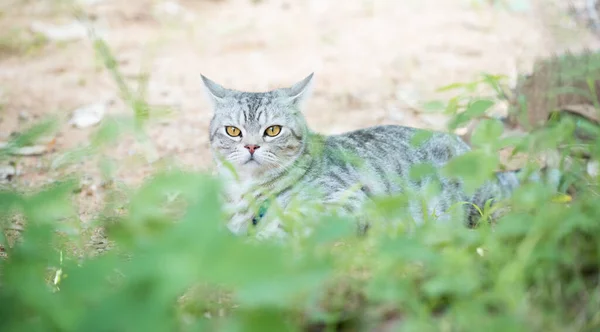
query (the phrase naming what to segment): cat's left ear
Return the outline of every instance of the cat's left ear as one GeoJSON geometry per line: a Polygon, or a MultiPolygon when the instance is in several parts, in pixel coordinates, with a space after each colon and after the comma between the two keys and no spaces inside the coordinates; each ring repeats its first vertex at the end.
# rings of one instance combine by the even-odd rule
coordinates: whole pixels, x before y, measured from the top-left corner
{"type": "Polygon", "coordinates": [[[308,97],[310,94],[312,86],[312,80],[315,73],[311,73],[310,75],[305,78],[301,81],[296,83],[290,87],[283,90],[290,102],[297,105],[301,105],[308,97]]]}
{"type": "Polygon", "coordinates": [[[214,105],[222,101],[226,97],[228,93],[228,89],[221,86],[215,82],[209,79],[205,75],[201,75],[205,90],[207,94],[210,98],[214,105]]]}

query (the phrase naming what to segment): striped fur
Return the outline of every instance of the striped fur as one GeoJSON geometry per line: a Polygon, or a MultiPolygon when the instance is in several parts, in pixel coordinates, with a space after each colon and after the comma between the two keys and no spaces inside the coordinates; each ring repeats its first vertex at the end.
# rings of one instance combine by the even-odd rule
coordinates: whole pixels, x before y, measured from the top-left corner
{"type": "MultiPolygon", "coordinates": [[[[300,210],[306,216],[310,216],[309,201],[342,213],[355,216],[375,197],[404,193],[417,195],[434,182],[439,184],[440,191],[427,199],[426,204],[416,198],[408,202],[406,210],[417,223],[422,222],[425,214],[435,214],[439,220],[459,218],[467,223],[475,223],[479,214],[472,205],[466,204],[459,208],[449,209],[458,202],[470,202],[482,207],[488,199],[506,197],[518,184],[518,178],[514,172],[499,173],[496,181],[487,182],[473,195],[468,195],[460,182],[443,177],[437,171],[452,158],[471,150],[458,136],[433,131],[420,145],[411,144],[412,140],[426,131],[420,129],[391,125],[366,128],[339,135],[325,136],[310,131],[300,110],[313,75],[291,87],[262,93],[252,93],[225,89],[203,76],[204,83],[214,107],[214,116],[210,125],[210,143],[217,169],[227,181],[227,196],[233,212],[228,225],[231,231],[237,234],[246,234],[257,211],[251,207],[254,200],[263,201],[270,197],[284,210],[295,199],[302,202],[300,210]],[[436,172],[419,178],[410,177],[411,167],[425,163],[432,165],[436,172]],[[281,133],[273,139],[264,135],[265,129],[272,125],[282,125],[281,133]],[[235,126],[242,131],[242,137],[230,137],[225,130],[225,126],[235,126]],[[250,144],[259,145],[251,161],[251,154],[244,146],[250,144]]],[[[266,220],[259,235],[264,237],[286,234],[274,212],[269,209],[266,220]]],[[[365,223],[365,218],[358,219],[365,223]]]]}

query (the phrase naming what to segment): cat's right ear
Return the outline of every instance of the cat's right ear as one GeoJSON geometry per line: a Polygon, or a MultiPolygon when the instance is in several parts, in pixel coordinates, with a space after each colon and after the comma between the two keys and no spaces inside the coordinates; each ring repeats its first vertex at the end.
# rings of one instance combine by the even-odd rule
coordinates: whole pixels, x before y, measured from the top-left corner
{"type": "Polygon", "coordinates": [[[306,77],[301,81],[296,83],[290,87],[283,90],[290,101],[294,104],[298,105],[302,103],[307,99],[311,89],[312,85],[312,80],[315,73],[312,73],[306,77]]]}
{"type": "Polygon", "coordinates": [[[206,92],[210,98],[212,103],[215,104],[221,101],[227,96],[228,90],[201,74],[201,76],[206,92]]]}

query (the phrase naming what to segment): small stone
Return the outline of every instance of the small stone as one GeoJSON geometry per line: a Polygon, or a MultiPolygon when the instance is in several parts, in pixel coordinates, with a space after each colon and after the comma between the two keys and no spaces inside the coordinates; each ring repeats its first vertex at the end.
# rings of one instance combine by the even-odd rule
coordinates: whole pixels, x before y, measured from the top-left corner
{"type": "Polygon", "coordinates": [[[482,257],[484,257],[485,252],[483,248],[479,247],[476,250],[477,254],[482,257]]]}
{"type": "Polygon", "coordinates": [[[459,136],[463,136],[469,133],[469,128],[467,127],[462,127],[454,130],[454,134],[458,135],[459,136]]]}
{"type": "Polygon", "coordinates": [[[398,107],[392,104],[389,105],[389,106],[385,108],[387,116],[388,119],[392,121],[401,122],[403,121],[405,117],[405,113],[401,111],[398,107]]]}
{"type": "Polygon", "coordinates": [[[94,184],[86,188],[85,192],[84,192],[86,196],[90,196],[90,197],[95,195],[97,191],[97,186],[94,184]]]}
{"type": "Polygon", "coordinates": [[[154,15],[161,17],[167,16],[168,18],[181,20],[185,22],[190,22],[194,20],[194,15],[190,12],[185,9],[182,5],[175,1],[165,1],[154,6],[154,15]]]}
{"type": "Polygon", "coordinates": [[[180,14],[184,11],[183,7],[178,3],[174,1],[166,1],[161,4],[157,5],[157,9],[161,9],[164,13],[169,15],[176,16],[180,14]]]}
{"type": "Polygon", "coordinates": [[[18,119],[21,121],[28,121],[30,119],[30,115],[26,112],[24,111],[20,111],[18,115],[18,119]]]}
{"type": "Polygon", "coordinates": [[[31,24],[31,30],[44,36],[48,39],[52,41],[71,41],[85,39],[87,36],[87,31],[85,27],[78,22],[72,22],[68,24],[60,25],[55,25],[39,22],[35,22],[31,24]]]}
{"type": "Polygon", "coordinates": [[[89,105],[76,109],[73,113],[73,115],[68,124],[81,129],[90,127],[96,125],[101,122],[106,112],[107,107],[106,103],[97,103],[89,105]]]}
{"type": "Polygon", "coordinates": [[[589,161],[587,164],[587,171],[588,175],[592,177],[596,177],[599,175],[600,171],[600,162],[596,161],[589,161]]]}
{"type": "Polygon", "coordinates": [[[27,146],[14,149],[11,150],[11,154],[15,155],[24,156],[38,156],[43,154],[47,152],[47,146],[43,145],[36,145],[32,146],[27,146]]]}
{"type": "Polygon", "coordinates": [[[0,183],[7,183],[13,180],[16,175],[17,175],[17,171],[14,165],[13,165],[7,164],[9,165],[0,165],[0,183]]]}
{"type": "Polygon", "coordinates": [[[402,108],[415,110],[420,109],[419,99],[419,94],[416,89],[412,86],[407,85],[399,88],[396,92],[396,97],[401,104],[402,108]]]}

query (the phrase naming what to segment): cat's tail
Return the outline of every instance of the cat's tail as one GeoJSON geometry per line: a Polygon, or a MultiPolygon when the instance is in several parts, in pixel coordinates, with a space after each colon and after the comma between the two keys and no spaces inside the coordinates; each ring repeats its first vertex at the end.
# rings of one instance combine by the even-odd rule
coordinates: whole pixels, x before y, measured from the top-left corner
{"type": "MultiPolygon", "coordinates": [[[[510,198],[517,189],[527,182],[540,182],[548,185],[548,189],[554,194],[559,194],[564,186],[566,177],[563,172],[555,168],[545,167],[541,169],[533,172],[524,169],[520,169],[508,171],[500,171],[495,173],[496,181],[492,181],[477,192],[472,201],[478,208],[472,207],[469,211],[468,223],[470,227],[476,226],[480,221],[482,207],[487,206],[489,199],[493,205],[502,200],[510,198]]],[[[506,207],[495,210],[497,211],[492,214],[492,219],[496,219],[506,212],[506,207]]]]}
{"type": "MultiPolygon", "coordinates": [[[[496,181],[492,181],[486,186],[480,189],[473,198],[472,203],[480,208],[471,207],[468,212],[469,217],[468,222],[469,226],[473,227],[479,224],[481,216],[481,209],[488,204],[489,199],[493,205],[499,201],[510,198],[516,190],[526,182],[540,182],[548,184],[550,189],[557,193],[563,182],[563,173],[557,169],[553,169],[548,167],[545,167],[540,170],[531,173],[524,169],[520,169],[508,171],[500,171],[495,173],[496,181]]],[[[496,219],[506,211],[506,208],[497,209],[492,215],[492,219],[496,219]]]]}
{"type": "Polygon", "coordinates": [[[550,189],[557,193],[564,179],[564,175],[560,170],[546,166],[538,171],[531,172],[530,174],[526,174],[526,170],[522,169],[507,171],[500,171],[496,173],[497,182],[500,192],[500,198],[509,198],[515,190],[520,187],[523,182],[542,182],[548,184],[550,189]]]}

